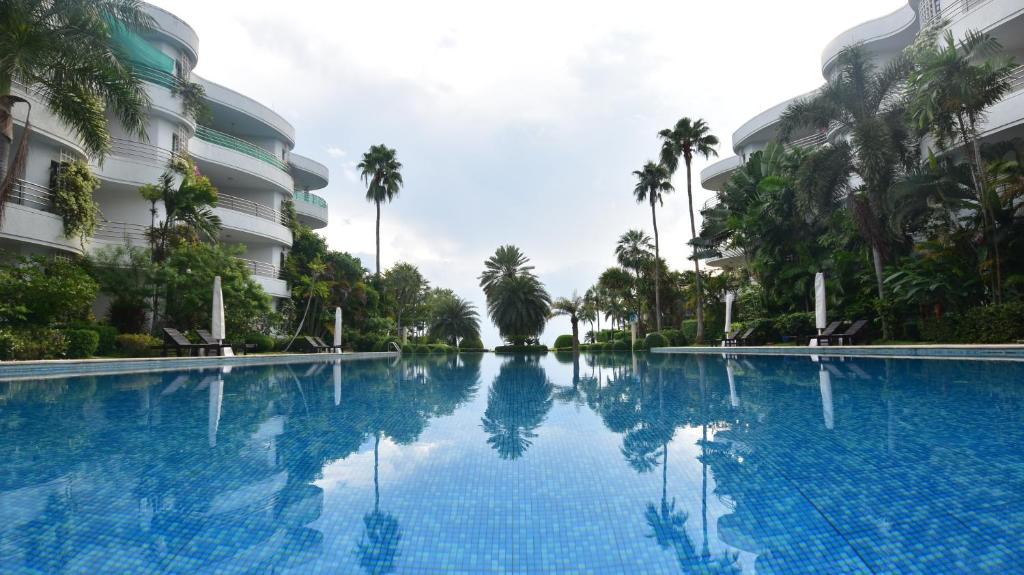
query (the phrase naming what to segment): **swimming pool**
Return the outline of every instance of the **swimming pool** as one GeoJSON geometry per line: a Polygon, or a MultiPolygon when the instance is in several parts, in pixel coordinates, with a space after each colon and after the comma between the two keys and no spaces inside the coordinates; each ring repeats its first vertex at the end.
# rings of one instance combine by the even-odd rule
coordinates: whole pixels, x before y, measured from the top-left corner
{"type": "Polygon", "coordinates": [[[0,573],[20,573],[1013,573],[1024,569],[1024,363],[899,360],[812,360],[806,357],[724,358],[720,355],[693,356],[503,357],[491,354],[261,366],[0,382],[0,573]]]}

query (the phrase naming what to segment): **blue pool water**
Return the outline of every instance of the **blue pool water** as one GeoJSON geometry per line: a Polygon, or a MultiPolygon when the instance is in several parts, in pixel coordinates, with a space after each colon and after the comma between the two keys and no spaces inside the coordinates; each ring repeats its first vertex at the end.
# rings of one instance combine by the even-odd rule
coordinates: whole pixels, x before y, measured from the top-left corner
{"type": "Polygon", "coordinates": [[[814,362],[806,357],[725,359],[721,356],[583,357],[503,358],[487,354],[455,357],[301,364],[24,381],[0,382],[0,573],[721,573],[1021,573],[1024,561],[1024,363],[872,360],[814,362]]]}

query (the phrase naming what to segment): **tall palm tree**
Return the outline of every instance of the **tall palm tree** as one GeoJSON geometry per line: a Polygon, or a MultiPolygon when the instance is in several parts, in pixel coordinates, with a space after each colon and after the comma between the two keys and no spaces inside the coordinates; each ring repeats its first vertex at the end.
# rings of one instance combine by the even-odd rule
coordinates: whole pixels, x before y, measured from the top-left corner
{"type": "Polygon", "coordinates": [[[571,298],[559,298],[553,302],[551,308],[552,316],[566,316],[570,319],[572,331],[573,345],[573,354],[579,354],[579,333],[578,324],[585,312],[585,306],[584,299],[574,292],[571,298]]]}
{"type": "Polygon", "coordinates": [[[430,334],[439,339],[446,340],[453,345],[457,344],[460,339],[479,337],[479,315],[474,305],[470,302],[455,295],[443,298],[436,304],[432,312],[430,327],[430,334]]]}
{"type": "Polygon", "coordinates": [[[496,253],[484,262],[485,270],[479,277],[481,289],[488,295],[502,279],[523,275],[534,277],[533,266],[528,266],[529,258],[515,245],[504,245],[497,248],[496,253]]]}
{"type": "Polygon", "coordinates": [[[654,234],[655,260],[655,315],[657,331],[661,331],[660,280],[660,246],[656,215],[656,205],[663,205],[663,195],[674,191],[671,181],[671,173],[664,165],[651,162],[647,162],[642,170],[632,172],[638,179],[633,191],[635,199],[639,203],[646,201],[650,204],[654,234]]]}
{"type": "Polygon", "coordinates": [[[987,180],[979,142],[979,124],[985,119],[987,110],[1010,92],[1015,63],[1011,57],[998,56],[1002,46],[995,38],[987,34],[970,31],[958,43],[951,32],[947,30],[940,45],[933,39],[926,41],[924,49],[916,51],[914,65],[908,79],[909,111],[918,128],[932,133],[940,146],[959,141],[964,147],[976,196],[979,200],[986,238],[993,248],[995,279],[993,292],[995,303],[1000,303],[1002,283],[999,244],[995,237],[995,208],[986,200],[985,187],[987,180]]]}
{"type": "MultiPolygon", "coordinates": [[[[879,300],[885,301],[884,265],[893,240],[886,214],[886,195],[902,171],[912,168],[917,162],[910,143],[910,134],[906,128],[906,100],[902,95],[909,68],[909,61],[903,56],[896,57],[881,70],[876,69],[868,52],[860,45],[845,47],[837,57],[836,74],[812,96],[793,102],[782,115],[781,134],[784,140],[797,128],[806,127],[822,130],[839,127],[848,137],[807,156],[807,161],[820,164],[809,173],[798,186],[823,185],[831,193],[846,198],[857,227],[871,247],[879,300]],[[850,178],[856,174],[862,183],[853,188],[850,178]]],[[[891,330],[882,313],[884,338],[891,339],[891,330]]]]}
{"type": "Polygon", "coordinates": [[[485,269],[479,278],[486,297],[489,316],[497,327],[503,338],[514,341],[540,335],[550,314],[551,297],[533,273],[533,266],[528,266],[529,260],[515,245],[505,245],[499,247],[493,256],[485,261],[485,269]]]}
{"type": "Polygon", "coordinates": [[[357,166],[360,170],[362,180],[367,186],[366,200],[375,203],[376,209],[376,277],[380,277],[381,270],[380,257],[380,234],[381,204],[386,202],[390,203],[399,193],[404,183],[401,172],[402,164],[398,161],[396,150],[382,144],[371,146],[357,166]]]}
{"type": "MultiPolygon", "coordinates": [[[[658,133],[663,142],[661,153],[661,162],[673,175],[678,168],[680,156],[682,157],[686,166],[688,206],[692,240],[696,240],[698,236],[696,231],[692,189],[692,162],[694,155],[701,155],[706,159],[718,155],[715,148],[719,143],[718,138],[710,133],[710,129],[703,119],[692,120],[684,116],[670,129],[665,129],[658,133]]],[[[696,274],[696,287],[698,295],[696,307],[697,317],[697,327],[696,342],[702,344],[704,337],[703,290],[699,262],[696,252],[698,246],[692,245],[692,257],[696,274]]]]}
{"type": "Polygon", "coordinates": [[[27,114],[25,129],[12,163],[8,161],[13,143],[13,107],[29,101],[12,94],[12,86],[17,81],[42,100],[58,119],[74,131],[87,152],[101,159],[110,148],[111,138],[106,111],[110,111],[128,133],[144,137],[147,110],[149,101],[139,77],[135,75],[124,52],[115,48],[111,40],[114,27],[120,26],[136,33],[153,28],[153,20],[142,11],[140,0],[93,0],[86,2],[55,2],[48,0],[3,0],[0,4],[0,220],[9,193],[25,162],[30,125],[27,114]]]}

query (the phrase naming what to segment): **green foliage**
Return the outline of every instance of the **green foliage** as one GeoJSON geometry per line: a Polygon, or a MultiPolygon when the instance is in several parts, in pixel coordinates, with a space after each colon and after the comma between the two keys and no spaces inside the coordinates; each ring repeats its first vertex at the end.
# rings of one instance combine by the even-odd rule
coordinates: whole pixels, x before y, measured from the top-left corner
{"type": "Polygon", "coordinates": [[[72,329],[65,332],[67,343],[66,354],[68,358],[74,359],[87,358],[93,356],[97,351],[99,347],[99,335],[96,331],[88,329],[72,329]]]}
{"type": "Polygon", "coordinates": [[[5,311],[0,322],[15,326],[47,327],[58,325],[66,325],[88,318],[98,290],[98,285],[78,263],[65,259],[34,256],[9,259],[0,265],[0,311],[5,311]]]}
{"type": "Polygon", "coordinates": [[[631,351],[631,342],[624,340],[615,340],[611,345],[611,350],[616,351],[631,351]]]}
{"type": "Polygon", "coordinates": [[[552,348],[557,350],[564,349],[571,349],[572,347],[573,339],[571,334],[565,334],[557,336],[552,348]]]}
{"type": "Polygon", "coordinates": [[[82,243],[94,233],[99,218],[99,206],[92,195],[100,185],[99,179],[93,175],[88,165],[79,159],[75,161],[61,164],[54,172],[51,183],[54,207],[63,220],[63,229],[66,237],[78,237],[82,243]]]}
{"type": "Polygon", "coordinates": [[[276,343],[273,337],[261,333],[251,333],[245,337],[245,343],[255,345],[254,351],[263,353],[273,351],[275,348],[276,343]]]}
{"type": "Polygon", "coordinates": [[[683,331],[681,330],[665,329],[658,333],[664,337],[668,343],[668,345],[679,347],[688,345],[688,341],[683,331]]]}
{"type": "Polygon", "coordinates": [[[403,262],[398,262],[384,273],[382,284],[384,293],[389,306],[393,311],[396,323],[400,329],[403,325],[403,317],[416,313],[417,307],[424,304],[429,284],[416,266],[403,262]]]}
{"type": "Polygon", "coordinates": [[[815,321],[816,320],[814,312],[798,312],[784,315],[774,318],[774,331],[782,335],[808,335],[816,333],[815,321]]]}
{"type": "Polygon", "coordinates": [[[34,327],[16,330],[5,328],[0,328],[0,360],[31,360],[60,359],[66,357],[68,349],[68,340],[65,333],[56,329],[34,327]]]}
{"type": "Polygon", "coordinates": [[[921,340],[934,343],[953,343],[958,341],[957,336],[957,323],[954,315],[946,315],[939,318],[931,317],[921,320],[919,331],[921,340]]]}
{"type": "Polygon", "coordinates": [[[87,266],[90,274],[99,285],[100,293],[110,296],[110,302],[107,314],[109,322],[121,332],[132,333],[144,331],[147,311],[151,308],[152,297],[154,293],[157,268],[153,261],[149,250],[128,245],[101,248],[87,260],[87,266]]]}
{"type": "Polygon", "coordinates": [[[1013,304],[991,305],[970,309],[956,317],[956,337],[959,342],[964,343],[996,344],[1003,343],[1013,343],[1024,340],[1024,303],[1011,303],[1013,304]]]}
{"type": "Polygon", "coordinates": [[[479,315],[473,304],[446,290],[439,290],[442,292],[432,297],[429,303],[430,327],[430,334],[432,338],[445,341],[453,344],[463,339],[479,339],[479,315]]]}
{"type": "Polygon", "coordinates": [[[166,300],[165,313],[169,324],[184,329],[204,327],[210,325],[211,299],[214,276],[221,276],[225,310],[226,329],[229,339],[234,334],[244,334],[256,331],[257,324],[270,310],[270,299],[259,285],[253,280],[248,265],[238,258],[244,251],[244,247],[229,245],[183,244],[170,252],[169,257],[160,272],[167,293],[174,295],[166,300]]]}
{"type": "Polygon", "coordinates": [[[644,341],[644,348],[649,349],[663,347],[668,347],[670,344],[668,339],[661,333],[655,332],[647,335],[644,341]]]}
{"type": "Polygon", "coordinates": [[[529,261],[516,246],[500,246],[492,257],[485,261],[485,270],[480,277],[480,284],[486,295],[489,316],[498,328],[501,336],[512,343],[520,339],[535,337],[542,332],[551,311],[551,298],[544,287],[532,272],[532,266],[526,265],[529,261]]]}
{"type": "Polygon", "coordinates": [[[431,352],[430,347],[425,344],[416,344],[413,348],[413,353],[418,354],[426,354],[431,352]]]}
{"type": "Polygon", "coordinates": [[[201,84],[194,82],[185,82],[172,88],[172,94],[181,98],[183,110],[186,116],[190,118],[196,123],[202,125],[208,125],[212,120],[212,113],[206,102],[206,94],[205,89],[201,84]]]}
{"type": "Polygon", "coordinates": [[[480,351],[485,349],[484,344],[478,334],[477,336],[462,339],[459,343],[459,350],[466,351],[480,351]]]}
{"type": "Polygon", "coordinates": [[[548,347],[540,344],[531,344],[527,345],[509,345],[497,346],[493,349],[495,353],[513,353],[542,354],[548,352],[548,347]]]}
{"type": "Polygon", "coordinates": [[[87,327],[98,334],[98,347],[95,353],[99,355],[110,355],[116,350],[116,339],[119,332],[117,328],[110,325],[97,324],[87,327]]]}
{"type": "Polygon", "coordinates": [[[136,334],[121,334],[117,336],[116,341],[117,350],[123,355],[129,357],[147,357],[155,355],[157,352],[154,347],[161,345],[161,340],[149,334],[141,333],[136,334]]]}

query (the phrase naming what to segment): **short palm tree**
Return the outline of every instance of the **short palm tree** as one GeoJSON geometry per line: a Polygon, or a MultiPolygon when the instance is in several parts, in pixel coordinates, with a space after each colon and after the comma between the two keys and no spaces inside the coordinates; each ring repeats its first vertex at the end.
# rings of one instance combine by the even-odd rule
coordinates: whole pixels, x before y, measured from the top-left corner
{"type": "Polygon", "coordinates": [[[569,318],[572,330],[573,348],[573,354],[579,354],[579,330],[578,325],[586,310],[584,299],[574,292],[571,298],[559,298],[554,301],[551,307],[551,316],[565,316],[569,318]]]}
{"type": "Polygon", "coordinates": [[[43,101],[56,117],[75,132],[87,152],[101,159],[110,148],[111,138],[106,111],[110,111],[128,133],[144,137],[148,100],[140,79],[133,72],[124,52],[115,48],[111,42],[113,26],[121,26],[137,33],[153,28],[152,19],[142,11],[140,0],[103,0],[54,2],[50,0],[3,0],[0,4],[0,219],[8,196],[26,160],[27,142],[30,127],[28,122],[13,162],[8,163],[14,135],[12,113],[15,105],[29,102],[12,94],[13,83],[20,83],[43,101]]]}
{"type": "Polygon", "coordinates": [[[650,204],[654,234],[655,260],[655,317],[657,330],[661,332],[660,277],[659,269],[660,255],[660,246],[656,215],[656,205],[663,205],[663,195],[674,191],[671,181],[671,173],[664,165],[648,162],[642,170],[634,171],[637,181],[633,194],[638,203],[646,201],[650,204]]]}
{"type": "MultiPolygon", "coordinates": [[[[833,78],[813,95],[792,103],[782,115],[781,134],[785,140],[796,128],[807,127],[823,130],[833,127],[842,130],[848,137],[807,156],[806,162],[819,164],[814,170],[801,170],[807,174],[797,186],[805,188],[824,185],[832,195],[846,197],[853,217],[862,235],[871,247],[879,300],[885,300],[884,263],[893,240],[889,231],[886,196],[902,172],[917,164],[910,146],[910,135],[906,128],[906,100],[902,95],[909,68],[909,61],[900,55],[880,70],[876,69],[867,51],[860,45],[845,47],[837,57],[837,70],[833,78]],[[858,175],[862,183],[851,189],[851,175],[858,175]]],[[[883,332],[886,339],[891,338],[891,327],[885,322],[883,313],[883,332]]]]}
{"type": "Polygon", "coordinates": [[[360,171],[362,180],[367,186],[366,200],[375,204],[376,208],[376,277],[380,277],[381,270],[380,257],[380,236],[381,204],[386,202],[390,203],[399,193],[404,183],[401,172],[402,164],[398,161],[396,150],[382,144],[371,146],[357,166],[360,171]]]}
{"type": "Polygon", "coordinates": [[[485,270],[479,277],[481,287],[487,295],[503,279],[523,275],[533,276],[533,266],[528,265],[529,259],[516,245],[504,245],[497,248],[496,253],[484,262],[485,270]]]}
{"type": "MultiPolygon", "coordinates": [[[[663,141],[661,153],[661,163],[673,175],[678,168],[679,158],[683,159],[686,167],[688,206],[692,240],[696,240],[698,236],[696,231],[692,187],[692,161],[695,154],[706,158],[717,155],[715,148],[719,142],[718,138],[710,133],[710,129],[703,119],[692,120],[684,116],[670,129],[661,130],[658,135],[663,141]]],[[[703,290],[699,262],[696,252],[697,248],[694,244],[692,257],[696,274],[696,287],[698,295],[696,306],[697,324],[696,342],[702,344],[704,337],[703,290]]]]}
{"type": "MultiPolygon", "coordinates": [[[[622,267],[633,271],[635,280],[631,286],[636,295],[636,313],[640,318],[642,305],[640,296],[641,292],[641,270],[645,269],[651,261],[653,245],[649,236],[641,230],[631,229],[624,233],[619,239],[616,245],[615,252],[617,261],[622,267]]],[[[657,269],[654,273],[657,277],[657,269]]]]}
{"type": "Polygon", "coordinates": [[[514,341],[535,337],[542,332],[550,313],[551,298],[542,284],[532,276],[521,275],[504,279],[497,284],[487,298],[488,313],[504,339],[514,341]]]}
{"type": "Polygon", "coordinates": [[[436,304],[432,312],[430,327],[430,333],[435,338],[448,341],[451,345],[457,345],[460,340],[468,338],[478,338],[480,330],[479,315],[474,305],[470,302],[455,295],[441,298],[436,304]]]}

